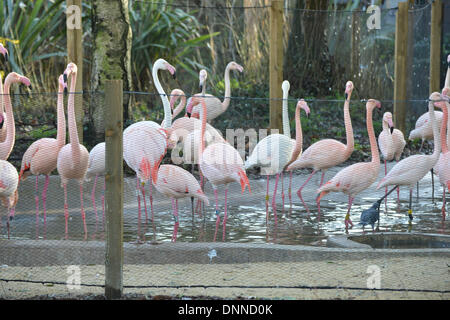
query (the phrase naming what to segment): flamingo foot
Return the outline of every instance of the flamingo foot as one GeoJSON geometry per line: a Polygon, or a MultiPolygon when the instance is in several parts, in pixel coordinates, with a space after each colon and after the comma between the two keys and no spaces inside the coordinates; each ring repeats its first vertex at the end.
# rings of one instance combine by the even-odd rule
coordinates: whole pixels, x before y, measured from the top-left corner
{"type": "Polygon", "coordinates": [[[354,226],[352,220],[351,222],[350,216],[348,213],[345,218],[345,222],[346,228],[347,229],[349,228],[349,224],[350,225],[350,229],[354,227],[352,226],[354,226]]]}

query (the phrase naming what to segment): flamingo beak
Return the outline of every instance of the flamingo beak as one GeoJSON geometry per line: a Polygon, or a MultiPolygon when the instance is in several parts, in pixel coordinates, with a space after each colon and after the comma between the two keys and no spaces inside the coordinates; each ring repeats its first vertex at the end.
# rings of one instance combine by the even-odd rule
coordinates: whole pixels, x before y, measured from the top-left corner
{"type": "Polygon", "coordinates": [[[63,77],[65,83],[67,83],[68,79],[66,72],[64,72],[63,77]]]}
{"type": "Polygon", "coordinates": [[[0,129],[2,129],[4,124],[4,120],[3,115],[0,115],[0,129]]]}
{"type": "Polygon", "coordinates": [[[203,90],[203,82],[200,82],[199,87],[199,91],[202,92],[203,90]]]}
{"type": "Polygon", "coordinates": [[[174,81],[176,78],[176,71],[174,71],[173,76],[172,74],[174,81]]]}
{"type": "Polygon", "coordinates": [[[348,100],[348,94],[349,93],[345,92],[345,100],[348,100]]]}

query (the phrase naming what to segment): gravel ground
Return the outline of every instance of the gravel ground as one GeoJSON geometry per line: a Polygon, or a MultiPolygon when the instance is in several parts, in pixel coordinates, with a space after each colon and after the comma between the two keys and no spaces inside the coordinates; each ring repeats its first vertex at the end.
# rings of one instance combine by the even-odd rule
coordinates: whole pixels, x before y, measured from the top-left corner
{"type": "MultiPolygon", "coordinates": [[[[283,299],[439,299],[450,300],[450,261],[446,258],[432,258],[416,257],[414,258],[364,259],[357,261],[323,261],[288,263],[215,264],[138,265],[124,265],[124,277],[124,299],[283,299]],[[368,278],[374,275],[367,272],[369,267],[374,265],[380,268],[380,290],[366,290],[368,278]],[[161,288],[128,288],[132,286],[166,286],[161,288]],[[342,289],[325,289],[330,287],[337,287],[342,289]],[[199,285],[206,287],[187,288],[199,285]],[[259,288],[244,288],[255,285],[259,288]],[[207,287],[212,285],[222,287],[207,287]],[[260,288],[271,286],[274,288],[260,288]]],[[[29,281],[46,281],[61,282],[65,284],[38,283],[27,283],[0,281],[0,299],[104,299],[102,287],[94,287],[82,286],[78,289],[70,289],[65,285],[69,275],[66,266],[48,267],[13,267],[1,266],[0,271],[0,279],[21,279],[29,281]]],[[[104,265],[80,266],[81,283],[104,285],[104,265]]]]}

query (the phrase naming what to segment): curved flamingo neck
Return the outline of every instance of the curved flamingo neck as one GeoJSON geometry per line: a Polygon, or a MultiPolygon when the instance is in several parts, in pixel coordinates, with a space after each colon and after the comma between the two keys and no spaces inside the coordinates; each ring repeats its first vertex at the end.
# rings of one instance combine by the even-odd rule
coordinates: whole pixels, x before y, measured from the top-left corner
{"type": "MultiPolygon", "coordinates": [[[[450,130],[447,130],[447,138],[446,136],[447,149],[449,149],[450,147],[450,130]]],[[[447,123],[447,128],[450,128],[450,117],[447,115],[448,118],[447,123]]],[[[450,105],[449,103],[445,102],[447,111],[447,113],[448,115],[448,109],[450,105]]]]}
{"type": "Polygon", "coordinates": [[[450,66],[449,68],[448,66],[446,75],[445,80],[445,87],[449,87],[450,89],[450,66]]]}
{"type": "Polygon", "coordinates": [[[380,161],[377,142],[376,143],[376,139],[373,126],[373,122],[372,118],[373,110],[372,108],[368,108],[366,117],[367,129],[368,134],[371,148],[372,160],[372,162],[376,163],[379,165],[380,161]]]}
{"type": "Polygon", "coordinates": [[[205,146],[204,137],[206,128],[207,110],[206,104],[203,98],[201,101],[201,104],[202,112],[200,116],[201,124],[201,128],[200,143],[198,159],[199,163],[201,162],[203,151],[204,153],[205,146]]]}
{"type": "Polygon", "coordinates": [[[59,85],[57,103],[57,136],[56,138],[58,146],[63,147],[66,141],[66,127],[64,111],[64,105],[63,103],[64,99],[64,94],[63,96],[64,89],[63,87],[60,83],[59,85]]]}
{"type": "Polygon", "coordinates": [[[4,90],[5,93],[4,98],[5,107],[6,115],[6,122],[7,120],[6,127],[7,135],[5,141],[2,143],[0,143],[0,152],[2,155],[1,160],[6,160],[9,156],[13,148],[15,140],[15,125],[12,107],[10,95],[11,78],[7,77],[5,81],[4,90]]]}
{"type": "Polygon", "coordinates": [[[347,142],[345,150],[345,157],[347,158],[350,156],[354,149],[354,139],[352,126],[350,113],[349,110],[349,103],[351,96],[352,92],[350,92],[347,99],[345,100],[344,105],[344,119],[346,134],[346,138],[347,142]]]}
{"type": "Polygon", "coordinates": [[[2,113],[3,114],[5,110],[4,107],[4,99],[3,95],[4,91],[3,86],[3,80],[0,74],[0,113],[2,113]]]}
{"type": "Polygon", "coordinates": [[[435,117],[434,109],[434,105],[433,101],[430,101],[429,106],[429,115],[432,126],[433,132],[434,146],[434,150],[432,155],[433,159],[437,160],[441,151],[441,144],[438,126],[438,124],[435,117]]]}
{"type": "Polygon", "coordinates": [[[440,134],[441,142],[441,147],[442,153],[446,153],[448,152],[448,148],[446,140],[447,132],[448,113],[447,104],[444,104],[446,105],[442,108],[443,114],[443,115],[440,134]]]}
{"type": "Polygon", "coordinates": [[[170,103],[164,90],[159,80],[158,75],[158,71],[162,68],[158,65],[157,65],[153,67],[152,74],[154,84],[161,98],[163,104],[164,112],[164,124],[165,128],[171,127],[172,123],[172,117],[170,107],[170,103]]]}
{"type": "Polygon", "coordinates": [[[185,108],[186,102],[186,95],[185,97],[184,92],[182,92],[177,94],[181,95],[180,100],[180,102],[174,110],[173,113],[172,118],[174,118],[185,108]]]}
{"type": "Polygon", "coordinates": [[[297,106],[295,114],[296,132],[296,140],[295,147],[293,151],[290,163],[297,159],[297,158],[302,151],[303,140],[301,123],[300,116],[301,109],[300,106],[297,106]]]}
{"type": "Polygon", "coordinates": [[[291,136],[290,131],[290,127],[288,109],[288,90],[283,90],[283,94],[282,111],[283,130],[283,134],[288,137],[290,138],[291,136]]]}
{"type": "Polygon", "coordinates": [[[71,81],[70,91],[68,101],[68,122],[70,142],[72,151],[73,162],[78,162],[80,158],[80,148],[76,122],[75,115],[74,105],[76,85],[77,73],[72,71],[71,76],[72,76],[71,81]]]}
{"type": "Polygon", "coordinates": [[[225,82],[225,92],[224,99],[222,103],[222,108],[223,112],[226,111],[229,106],[231,98],[230,99],[231,95],[230,74],[230,68],[231,64],[228,64],[225,70],[224,80],[225,82]]]}

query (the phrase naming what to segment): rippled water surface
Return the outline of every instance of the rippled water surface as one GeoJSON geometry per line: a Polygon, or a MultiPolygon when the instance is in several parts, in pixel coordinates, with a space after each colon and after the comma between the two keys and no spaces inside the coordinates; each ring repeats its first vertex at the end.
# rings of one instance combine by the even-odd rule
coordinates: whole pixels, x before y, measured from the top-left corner
{"type": "MultiPolygon", "coordinates": [[[[267,209],[264,197],[265,180],[259,180],[260,190],[255,187],[251,195],[238,192],[230,193],[228,200],[228,216],[225,241],[231,242],[293,244],[324,246],[327,236],[345,233],[344,217],[347,211],[347,197],[342,194],[336,194],[322,198],[320,220],[314,200],[315,181],[312,185],[310,193],[305,199],[312,212],[309,216],[295,193],[292,196],[293,202],[291,206],[287,194],[284,211],[279,193],[277,203],[277,222],[270,202],[267,209]],[[270,218],[266,223],[267,210],[270,218]]],[[[409,190],[402,190],[400,203],[398,206],[395,192],[389,196],[387,214],[383,202],[380,213],[380,231],[420,232],[450,234],[450,227],[448,219],[443,223],[441,214],[442,198],[442,188],[436,183],[434,204],[431,200],[431,185],[426,181],[421,183],[420,196],[418,200],[414,189],[412,202],[414,218],[411,224],[407,216],[409,202],[409,190]]],[[[149,221],[145,222],[144,204],[142,202],[142,212],[141,223],[138,222],[138,205],[133,189],[134,179],[129,179],[126,183],[124,222],[124,242],[135,242],[139,236],[141,240],[164,242],[171,241],[175,222],[172,213],[172,206],[169,200],[162,198],[154,189],[155,205],[154,220],[152,224],[147,188],[147,205],[149,221]]],[[[21,192],[21,200],[11,227],[11,239],[65,239],[64,227],[63,198],[60,194],[49,194],[47,225],[44,231],[41,202],[39,229],[36,228],[34,192],[32,185],[21,192]]],[[[214,197],[209,194],[210,206],[205,208],[201,216],[197,213],[192,215],[190,199],[179,199],[179,224],[177,241],[192,242],[213,242],[216,225],[216,216],[214,206],[214,197]]],[[[97,223],[90,196],[91,185],[88,186],[84,199],[87,219],[88,240],[102,240],[105,236],[102,220],[101,186],[96,194],[98,221],[97,223]]],[[[82,240],[84,236],[80,211],[78,189],[75,184],[71,192],[69,204],[70,214],[68,240],[82,240]]],[[[351,234],[362,232],[362,227],[358,225],[361,211],[370,207],[383,193],[378,190],[376,194],[369,191],[356,198],[352,207],[351,216],[355,226],[347,231],[351,234]]],[[[223,241],[223,212],[224,206],[223,189],[220,189],[219,208],[221,221],[217,233],[217,241],[223,241]]],[[[5,212],[3,208],[1,236],[6,239],[5,212]]],[[[51,182],[51,188],[60,189],[57,180],[51,182]]],[[[365,231],[372,232],[370,225],[365,231]]]]}

